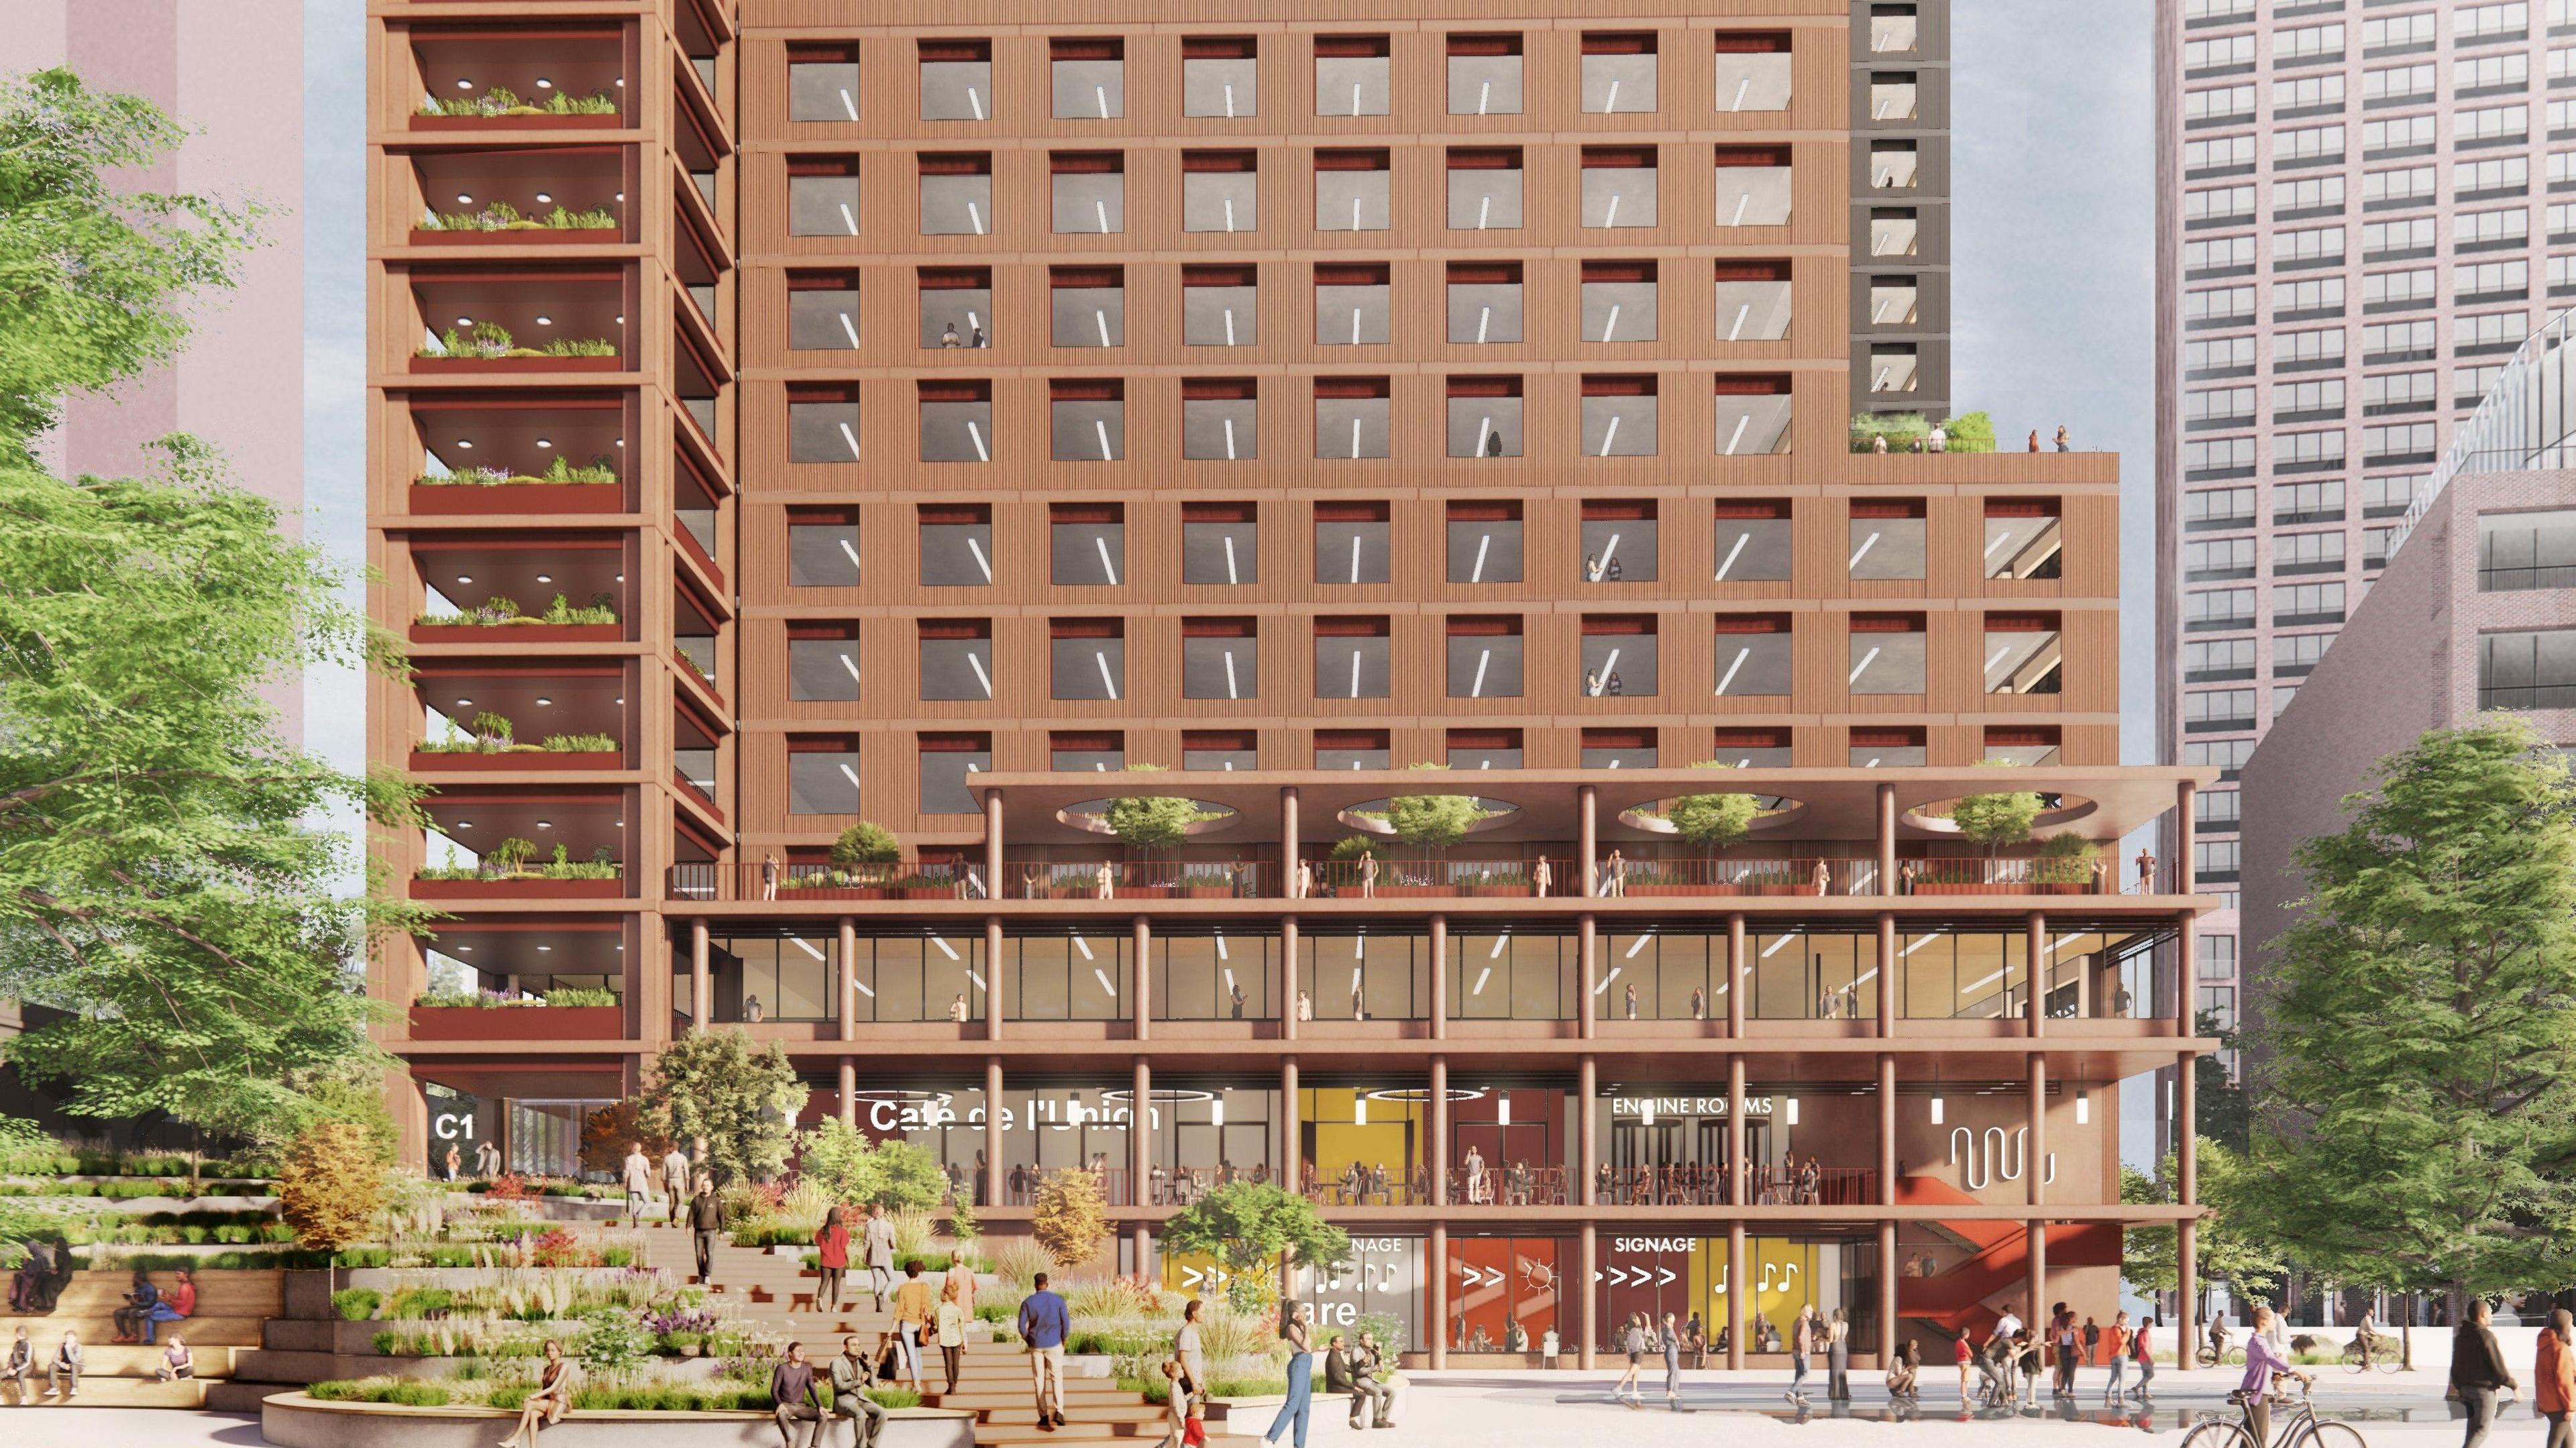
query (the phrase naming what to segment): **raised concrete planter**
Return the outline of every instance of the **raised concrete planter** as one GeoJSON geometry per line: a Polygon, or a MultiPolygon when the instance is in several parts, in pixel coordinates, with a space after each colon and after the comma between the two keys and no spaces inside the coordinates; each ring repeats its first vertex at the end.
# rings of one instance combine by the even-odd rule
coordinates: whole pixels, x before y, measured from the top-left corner
{"type": "MultiPolygon", "coordinates": [[[[1242,1436],[1257,1436],[1267,1429],[1285,1400],[1282,1394],[1212,1398],[1205,1413],[1212,1432],[1220,1430],[1242,1436]]],[[[1309,1429],[1312,1436],[1329,1438],[1349,1436],[1350,1393],[1323,1390],[1319,1370],[1309,1415],[1309,1429]]],[[[1408,1406],[1409,1381],[1399,1373],[1388,1380],[1395,1392],[1389,1406],[1389,1424],[1400,1426],[1404,1422],[1408,1406]]]]}
{"type": "MultiPolygon", "coordinates": [[[[518,1414],[490,1408],[453,1406],[431,1407],[317,1401],[298,1391],[270,1396],[261,1405],[261,1437],[276,1448],[484,1448],[515,1425],[518,1414]]],[[[766,1448],[778,1440],[774,1418],[754,1412],[704,1412],[576,1411],[542,1432],[542,1442],[562,1448],[714,1448],[718,1445],[766,1448]]],[[[879,1448],[973,1448],[973,1415],[961,1409],[892,1409],[879,1448]]]]}

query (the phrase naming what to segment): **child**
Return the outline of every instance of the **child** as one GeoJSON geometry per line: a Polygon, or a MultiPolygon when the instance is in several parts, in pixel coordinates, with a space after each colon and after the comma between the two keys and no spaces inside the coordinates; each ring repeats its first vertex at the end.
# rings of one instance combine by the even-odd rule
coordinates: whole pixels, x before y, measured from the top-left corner
{"type": "Polygon", "coordinates": [[[1168,1359],[1160,1365],[1160,1373],[1166,1379],[1168,1429],[1158,1448],[1179,1448],[1187,1442],[1190,1420],[1195,1416],[1196,1398],[1184,1384],[1184,1368],[1177,1356],[1168,1359]]]}
{"type": "Polygon", "coordinates": [[[1206,1448],[1206,1430],[1203,1416],[1204,1408],[1204,1397],[1193,1397],[1189,1408],[1182,1439],[1182,1448],[1206,1448]]]}

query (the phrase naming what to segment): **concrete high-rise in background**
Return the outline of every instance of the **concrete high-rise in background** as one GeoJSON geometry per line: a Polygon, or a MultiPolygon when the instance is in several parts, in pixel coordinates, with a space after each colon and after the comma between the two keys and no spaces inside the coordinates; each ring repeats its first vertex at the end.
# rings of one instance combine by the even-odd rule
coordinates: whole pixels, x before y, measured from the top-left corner
{"type": "MultiPolygon", "coordinates": [[[[278,503],[289,530],[301,530],[304,504],[304,257],[302,223],[304,99],[302,76],[303,0],[10,0],[0,21],[0,75],[68,66],[91,88],[135,94],[153,102],[190,132],[183,144],[151,167],[120,178],[138,189],[189,192],[263,208],[259,245],[240,260],[238,286],[194,302],[195,333],[176,360],[104,396],[75,396],[43,450],[50,464],[66,474],[133,475],[153,466],[144,445],[173,432],[192,433],[219,449],[237,483],[278,503]]],[[[290,682],[269,687],[290,741],[303,735],[301,688],[290,682]]]]}
{"type": "Polygon", "coordinates": [[[2514,350],[2576,287],[2576,67],[2576,3],[2565,1],[2158,0],[2157,432],[2159,733],[2164,759],[2219,768],[2222,782],[2199,797],[2195,867],[2223,908],[2200,923],[2198,1008],[2228,1025],[2239,1010],[2240,770],[2377,578],[2393,536],[2461,417],[2476,406],[2514,350]]]}

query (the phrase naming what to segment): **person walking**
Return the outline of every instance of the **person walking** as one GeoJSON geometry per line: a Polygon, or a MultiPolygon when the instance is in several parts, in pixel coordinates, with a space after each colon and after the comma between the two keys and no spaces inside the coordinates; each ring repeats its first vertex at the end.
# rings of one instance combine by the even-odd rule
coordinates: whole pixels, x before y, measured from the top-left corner
{"type": "Polygon", "coordinates": [[[2156,1371],[2150,1332],[2160,1326],[2160,1318],[2150,1315],[2140,1323],[2130,1343],[2130,1358],[2137,1370],[2137,1383],[2135,1394],[2141,1405],[2151,1401],[2152,1395],[2149,1385],[2156,1371]]]}
{"type": "Polygon", "coordinates": [[[814,1301],[818,1311],[836,1314],[840,1311],[843,1285],[847,1269],[850,1239],[843,1217],[843,1208],[837,1204],[829,1208],[814,1238],[820,1275],[814,1301]]]}
{"type": "Polygon", "coordinates": [[[1614,1385],[1611,1396],[1613,1401],[1628,1401],[1632,1407],[1642,1405],[1636,1401],[1637,1391],[1647,1339],[1645,1320],[1642,1315],[1632,1313],[1623,1322],[1620,1332],[1619,1346],[1626,1354],[1627,1365],[1621,1377],[1614,1385]]]}
{"type": "MultiPolygon", "coordinates": [[[[2491,1309],[2483,1298],[2472,1299],[2455,1332],[2449,1382],[2467,1411],[2467,1429],[2462,1448],[2477,1448],[2485,1440],[2495,1415],[2498,1389],[2520,1387],[2506,1363],[2490,1326],[2491,1309]]],[[[2249,1365],[2253,1358],[2253,1341],[2262,1335],[2259,1331],[2248,1342],[2249,1365]]],[[[2270,1309],[2257,1308],[2258,1323],[2270,1309]]]]}
{"type": "Polygon", "coordinates": [[[1852,1397],[1849,1380],[1849,1323],[1844,1309],[1837,1307],[1832,1310],[1826,1329],[1828,1372],[1828,1396],[1830,1401],[1850,1401],[1852,1397]]]}
{"type": "Polygon", "coordinates": [[[1187,1391],[1193,1395],[1207,1393],[1211,1381],[1206,1370],[1199,1319],[1202,1303],[1194,1298],[1185,1304],[1182,1323],[1176,1335],[1174,1357],[1182,1367],[1182,1380],[1187,1391]]]}
{"type": "Polygon", "coordinates": [[[1804,1406],[1807,1400],[1803,1389],[1810,1372],[1810,1356],[1816,1344],[1813,1305],[1802,1305],[1793,1323],[1790,1336],[1790,1347],[1793,1377],[1785,1398],[1793,1404],[1804,1406]]]}
{"type": "Polygon", "coordinates": [[[630,1142],[628,1152],[623,1162],[621,1175],[625,1194],[625,1214],[630,1228],[639,1228],[652,1202],[655,1174],[654,1165],[644,1152],[640,1142],[630,1142]]]}
{"type": "Polygon", "coordinates": [[[2061,1304],[2053,1317],[2052,1346],[2055,1357],[2055,1377],[2053,1397],[2076,1397],[2076,1376],[2083,1343],[2082,1334],[2072,1310],[2061,1304]]]}
{"type": "Polygon", "coordinates": [[[658,1167],[663,1192],[668,1200],[666,1225],[676,1227],[682,1223],[690,1193],[690,1160],[675,1141],[668,1149],[658,1167]]]}
{"type": "Polygon", "coordinates": [[[1165,1359],[1157,1370],[1166,1380],[1166,1432],[1156,1448],[1181,1448],[1186,1441],[1190,1409],[1193,1399],[1184,1368],[1176,1356],[1165,1359]]]}
{"type": "Polygon", "coordinates": [[[1970,1408],[1970,1382],[1971,1372],[1977,1361],[1977,1355],[1970,1341],[1970,1334],[1963,1331],[1954,1342],[1954,1360],[1958,1374],[1960,1406],[1963,1413],[1970,1408]]]}
{"type": "Polygon", "coordinates": [[[805,1359],[801,1342],[791,1342],[786,1345],[782,1359],[773,1370],[770,1384],[774,1419],[782,1436],[783,1448],[798,1448],[794,1424],[804,1421],[815,1425],[807,1434],[809,1448],[823,1432],[823,1413],[814,1396],[815,1372],[805,1359]]]}
{"type": "Polygon", "coordinates": [[[875,1310],[882,1312],[885,1308],[885,1299],[893,1289],[896,1237],[892,1223],[886,1216],[882,1202],[870,1205],[868,1219],[863,1230],[863,1249],[875,1310]]]}
{"type": "Polygon", "coordinates": [[[2126,1397],[2124,1385],[2125,1353],[2129,1336],[2128,1313],[2118,1310],[2110,1327],[2103,1331],[2100,1345],[2104,1349],[2108,1375],[2104,1395],[2105,1405],[2118,1403],[2126,1397]]]}
{"type": "Polygon", "coordinates": [[[1070,1331],[1069,1310],[1064,1298],[1050,1289],[1048,1273],[1038,1273],[1033,1280],[1033,1291],[1022,1301],[1016,1327],[1031,1361],[1037,1424],[1041,1430],[1051,1432],[1066,1423],[1062,1412],[1064,1347],[1070,1331]]]}
{"type": "Polygon", "coordinates": [[[500,1448],[510,1448],[514,1445],[535,1448],[541,1427],[558,1424],[570,1409],[574,1385],[574,1368],[565,1356],[560,1339],[547,1338],[542,1347],[543,1359],[537,1384],[522,1401],[519,1423],[510,1435],[499,1441],[500,1448]]]}
{"type": "Polygon", "coordinates": [[[924,1391],[924,1348],[929,1342],[935,1321],[934,1297],[930,1285],[921,1278],[921,1262],[916,1257],[904,1263],[904,1280],[895,1293],[894,1318],[913,1390],[917,1393],[924,1391]]]}
{"type": "Polygon", "coordinates": [[[1669,1403],[1678,1403],[1681,1367],[1682,1339],[1674,1313],[1667,1310],[1662,1320],[1659,1342],[1664,1362],[1666,1396],[1669,1403]]]}
{"type": "Polygon", "coordinates": [[[2572,1448],[2576,1441],[2570,1426],[2571,1403],[2576,1403],[2576,1317],[2566,1308],[2553,1309],[2546,1324],[2537,1335],[2532,1408],[2549,1423],[2544,1448],[2572,1448]]]}
{"type": "Polygon", "coordinates": [[[1312,1393],[1311,1339],[1304,1302],[1284,1299],[1280,1306],[1280,1337],[1289,1344],[1290,1354],[1287,1364],[1287,1388],[1280,1410],[1263,1436],[1265,1442],[1275,1444],[1293,1427],[1295,1448],[1306,1448],[1312,1393]]]}
{"type": "MultiPolygon", "coordinates": [[[[883,1433],[888,1416],[886,1410],[868,1395],[878,1379],[857,1335],[843,1337],[843,1353],[829,1364],[828,1377],[833,1394],[833,1417],[851,1419],[852,1448],[874,1448],[883,1433]]],[[[817,1424],[816,1438],[825,1437],[825,1425],[817,1424]]]]}
{"type": "Polygon", "coordinates": [[[963,1352],[967,1342],[967,1326],[973,1319],[972,1275],[961,1258],[953,1258],[949,1271],[942,1275],[938,1302],[934,1310],[934,1335],[941,1353],[946,1385],[944,1391],[951,1396],[958,1392],[963,1352]],[[960,1281],[965,1284],[961,1294],[960,1281]]]}
{"type": "Polygon", "coordinates": [[[698,1284],[712,1287],[712,1267],[713,1253],[723,1226],[722,1208],[710,1175],[702,1173],[697,1177],[696,1191],[690,1202],[688,1220],[692,1235],[698,1284]]]}

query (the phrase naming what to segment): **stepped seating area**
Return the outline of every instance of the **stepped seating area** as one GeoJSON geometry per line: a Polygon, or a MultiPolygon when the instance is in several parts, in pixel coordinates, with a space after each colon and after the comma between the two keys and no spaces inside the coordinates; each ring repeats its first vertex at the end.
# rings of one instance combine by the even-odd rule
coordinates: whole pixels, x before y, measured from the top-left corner
{"type": "MultiPolygon", "coordinates": [[[[945,1373],[935,1347],[925,1351],[923,1406],[972,1410],[977,1448],[1016,1448],[1047,1442],[1114,1440],[1121,1443],[1153,1444],[1164,1436],[1165,1409],[1106,1377],[1066,1377],[1064,1400],[1065,1425],[1050,1432],[1037,1428],[1029,1361],[1016,1344],[992,1344],[979,1337],[964,1351],[957,1394],[945,1393],[945,1373]]],[[[822,1312],[812,1300],[820,1278],[801,1264],[801,1257],[726,1245],[717,1247],[713,1264],[716,1294],[745,1316],[804,1343],[809,1357],[818,1361],[838,1354],[842,1337],[856,1334],[872,1353],[881,1333],[892,1331],[892,1311],[879,1312],[865,1288],[866,1273],[852,1271],[841,1312],[822,1312]]],[[[693,1281],[694,1261],[689,1233],[672,1229],[617,1230],[612,1237],[635,1245],[643,1262],[693,1281]]],[[[1210,1448],[1255,1448],[1255,1437],[1225,1434],[1210,1423],[1210,1448]]]]}
{"type": "MultiPolygon", "coordinates": [[[[154,1379],[164,1346],[117,1345],[113,1315],[130,1286],[130,1272],[86,1270],[75,1273],[50,1315],[0,1315],[0,1345],[10,1341],[21,1326],[27,1330],[38,1368],[27,1392],[26,1405],[61,1405],[44,1388],[43,1373],[66,1329],[78,1333],[85,1361],[75,1405],[86,1407],[200,1407],[210,1385],[231,1378],[236,1352],[259,1347],[263,1322],[284,1312],[284,1273],[272,1270],[225,1270],[196,1273],[199,1292],[196,1315],[184,1321],[159,1325],[161,1345],[176,1333],[193,1352],[195,1379],[161,1384],[154,1379]]],[[[166,1291],[175,1278],[157,1271],[152,1279],[166,1291]]]]}

